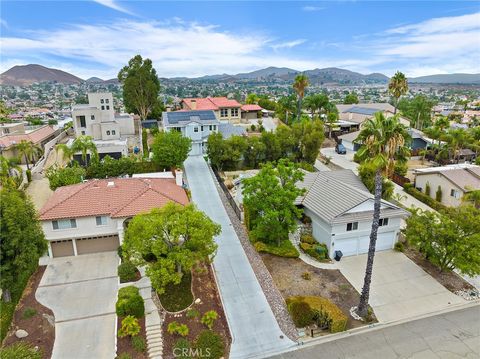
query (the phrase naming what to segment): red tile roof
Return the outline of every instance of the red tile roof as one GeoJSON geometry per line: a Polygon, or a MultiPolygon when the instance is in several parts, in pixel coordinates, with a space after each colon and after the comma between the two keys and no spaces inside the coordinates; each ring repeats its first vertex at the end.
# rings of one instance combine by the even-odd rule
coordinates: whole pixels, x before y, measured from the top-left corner
{"type": "Polygon", "coordinates": [[[247,111],[245,112],[252,111],[260,111],[264,109],[260,106],[256,104],[246,104],[241,107],[242,111],[247,111]]]}
{"type": "Polygon", "coordinates": [[[147,212],[154,208],[159,208],[170,202],[175,202],[184,205],[188,204],[188,199],[184,189],[176,184],[174,179],[138,178],[115,178],[111,179],[93,180],[83,183],[58,188],[40,212],[40,220],[47,220],[107,215],[113,218],[130,217],[140,213],[147,212]],[[113,186],[108,185],[113,182],[113,186]]]}
{"type": "Polygon", "coordinates": [[[54,134],[55,130],[50,126],[44,126],[27,134],[9,135],[5,135],[0,137],[0,146],[7,148],[11,146],[15,145],[19,143],[23,140],[37,144],[41,143],[43,141],[54,134]]]}
{"type": "Polygon", "coordinates": [[[209,97],[205,98],[186,98],[181,101],[188,109],[193,110],[218,110],[221,108],[240,108],[242,105],[235,100],[231,100],[225,97],[209,97]],[[196,102],[196,106],[192,106],[192,100],[196,102]]]}

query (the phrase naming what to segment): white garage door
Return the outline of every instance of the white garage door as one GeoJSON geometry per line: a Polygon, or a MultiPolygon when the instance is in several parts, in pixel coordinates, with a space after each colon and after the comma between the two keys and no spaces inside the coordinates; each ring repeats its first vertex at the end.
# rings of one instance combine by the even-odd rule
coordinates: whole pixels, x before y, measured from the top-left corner
{"type": "MultiPolygon", "coordinates": [[[[341,250],[344,256],[356,255],[366,253],[368,252],[369,244],[369,236],[362,236],[356,237],[335,240],[334,250],[341,250]]],[[[377,236],[376,251],[388,250],[393,248],[394,242],[395,232],[391,232],[379,233],[377,236]]]]}

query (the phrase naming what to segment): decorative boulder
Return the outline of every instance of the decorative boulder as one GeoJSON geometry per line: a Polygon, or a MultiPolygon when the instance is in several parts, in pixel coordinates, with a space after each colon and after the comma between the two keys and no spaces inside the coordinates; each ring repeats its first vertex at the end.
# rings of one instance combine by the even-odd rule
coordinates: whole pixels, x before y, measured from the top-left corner
{"type": "Polygon", "coordinates": [[[202,299],[198,298],[195,300],[195,304],[200,304],[201,302],[201,300],[202,299]]]}
{"type": "Polygon", "coordinates": [[[28,336],[28,332],[22,329],[20,329],[15,332],[15,336],[20,339],[20,338],[24,338],[28,336]]]}

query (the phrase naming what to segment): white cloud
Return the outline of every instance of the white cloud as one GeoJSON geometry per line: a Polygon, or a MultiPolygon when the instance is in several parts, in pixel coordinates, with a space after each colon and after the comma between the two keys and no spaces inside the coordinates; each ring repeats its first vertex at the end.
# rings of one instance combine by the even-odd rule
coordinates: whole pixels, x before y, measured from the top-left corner
{"type": "Polygon", "coordinates": [[[324,7],[314,6],[305,6],[301,8],[303,9],[302,10],[306,12],[315,12],[320,11],[325,9],[324,7]]]}
{"type": "Polygon", "coordinates": [[[130,11],[117,3],[115,0],[92,0],[95,2],[106,7],[113,9],[117,11],[125,13],[131,15],[136,15],[130,11]]]}
{"type": "Polygon", "coordinates": [[[290,48],[300,45],[306,42],[306,40],[304,39],[296,39],[298,40],[289,41],[272,45],[271,46],[272,49],[277,50],[281,49],[290,48]]]}

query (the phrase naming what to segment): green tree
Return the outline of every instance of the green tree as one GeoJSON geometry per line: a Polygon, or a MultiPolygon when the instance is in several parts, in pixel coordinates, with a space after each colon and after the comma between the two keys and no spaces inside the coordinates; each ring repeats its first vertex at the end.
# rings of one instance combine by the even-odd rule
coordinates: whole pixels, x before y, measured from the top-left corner
{"type": "MultiPolygon", "coordinates": [[[[361,163],[358,168],[358,174],[363,183],[373,195],[375,191],[375,168],[372,164],[368,163],[361,163]]],[[[384,177],[382,177],[382,193],[381,197],[385,200],[389,200],[392,198],[394,191],[394,185],[391,181],[384,177]]]]}
{"type": "Polygon", "coordinates": [[[471,188],[467,188],[469,191],[462,197],[462,201],[469,203],[476,207],[478,209],[480,209],[480,189],[474,190],[476,189],[471,188]]]}
{"type": "Polygon", "coordinates": [[[293,136],[296,141],[296,157],[298,162],[306,162],[313,165],[318,156],[321,145],[324,139],[324,130],[323,123],[319,120],[307,121],[306,119],[293,124],[292,129],[293,136]]]}
{"type": "Polygon", "coordinates": [[[139,54],[129,60],[128,65],[122,68],[118,75],[118,79],[122,85],[124,102],[126,108],[128,112],[133,112],[139,115],[141,120],[145,120],[149,114],[155,107],[159,105],[159,101],[158,97],[160,90],[160,83],[156,71],[153,67],[150,59],[143,59],[139,54]]]}
{"type": "Polygon", "coordinates": [[[398,107],[402,112],[410,121],[412,127],[422,130],[422,129],[431,125],[432,123],[432,109],[435,103],[424,95],[417,95],[411,100],[403,99],[398,103],[398,107]]]}
{"type": "Polygon", "coordinates": [[[52,166],[46,170],[45,174],[49,181],[49,186],[52,191],[58,188],[58,187],[70,185],[79,183],[86,178],[86,170],[78,165],[73,165],[75,166],[61,168],[57,166],[52,166]]]}
{"type": "Polygon", "coordinates": [[[292,129],[289,126],[281,125],[276,128],[275,134],[277,138],[280,145],[280,158],[288,158],[293,160],[295,159],[296,141],[295,137],[294,137],[292,129]]]}
{"type": "Polygon", "coordinates": [[[158,293],[162,294],[169,283],[179,284],[184,273],[189,272],[196,263],[208,261],[214,256],[217,246],[213,238],[221,233],[221,227],[215,223],[202,212],[196,209],[194,205],[190,204],[184,207],[173,203],[169,203],[160,209],[154,209],[148,213],[135,216],[130,223],[125,233],[125,239],[122,247],[126,257],[131,259],[134,264],[147,266],[146,272],[158,293]]]}
{"type": "Polygon", "coordinates": [[[329,133],[329,138],[331,138],[332,128],[338,121],[339,115],[338,117],[338,113],[334,112],[330,112],[327,114],[327,118],[326,122],[328,123],[329,133]]]}
{"type": "Polygon", "coordinates": [[[309,85],[309,80],[306,74],[300,74],[295,77],[295,79],[293,85],[292,85],[297,95],[298,102],[297,107],[297,121],[301,116],[302,102],[305,92],[306,89],[309,85]]]}
{"type": "Polygon", "coordinates": [[[323,94],[319,93],[321,94],[316,94],[310,95],[305,97],[303,103],[304,103],[304,107],[309,110],[311,114],[311,118],[313,119],[314,115],[323,112],[325,112],[329,103],[329,99],[327,95],[323,94]]]}
{"type": "Polygon", "coordinates": [[[258,240],[275,244],[279,247],[283,240],[288,240],[288,233],[295,229],[297,219],[300,218],[302,211],[294,205],[294,200],[304,192],[296,186],[296,182],[302,180],[303,174],[294,164],[287,160],[281,159],[275,168],[271,163],[265,164],[257,175],[243,181],[243,186],[244,204],[249,216],[252,229],[251,234],[258,240]]]}
{"type": "Polygon", "coordinates": [[[354,92],[350,92],[352,93],[349,93],[345,96],[343,104],[358,104],[359,102],[359,100],[357,94],[354,92]]]}
{"type": "Polygon", "coordinates": [[[408,154],[408,149],[405,144],[409,137],[407,130],[399,121],[397,116],[386,118],[381,112],[377,112],[374,118],[365,121],[359,134],[356,141],[362,145],[357,153],[361,163],[366,163],[374,168],[375,172],[374,208],[365,276],[362,291],[358,308],[358,314],[363,317],[367,316],[370,287],[380,215],[383,178],[382,173],[388,177],[394,171],[395,161],[399,158],[405,158],[408,154]]]}
{"type": "Polygon", "coordinates": [[[11,293],[17,289],[17,285],[25,280],[34,272],[38,265],[39,257],[44,254],[47,249],[47,245],[42,228],[37,218],[37,213],[32,202],[23,192],[13,189],[3,188],[0,193],[1,198],[0,203],[0,284],[5,302],[10,302],[11,298],[11,293]]]}
{"type": "Polygon", "coordinates": [[[20,167],[16,158],[10,159],[0,155],[0,185],[4,187],[18,188],[22,180],[22,173],[23,171],[21,167],[20,167]]]}
{"type": "Polygon", "coordinates": [[[42,153],[42,148],[37,145],[36,145],[32,142],[24,140],[21,140],[20,143],[16,144],[15,147],[21,156],[23,156],[28,170],[30,170],[30,166],[29,165],[31,160],[33,162],[37,156],[40,157],[42,153]]]}
{"type": "Polygon", "coordinates": [[[296,99],[294,94],[288,96],[280,98],[277,103],[275,110],[275,114],[279,119],[287,124],[292,123],[294,119],[293,118],[296,111],[296,99]]]}
{"type": "Polygon", "coordinates": [[[247,95],[246,100],[246,104],[257,104],[259,100],[259,98],[255,93],[251,93],[247,95]]]}
{"type": "Polygon", "coordinates": [[[265,147],[265,162],[274,162],[281,158],[281,153],[282,149],[279,137],[276,133],[263,131],[260,138],[265,147]]]}
{"type": "Polygon", "coordinates": [[[184,137],[179,131],[168,131],[166,132],[159,132],[155,137],[152,145],[153,155],[153,161],[157,163],[160,166],[167,169],[174,168],[180,168],[185,160],[186,160],[191,149],[191,139],[184,137]]]}
{"type": "Polygon", "coordinates": [[[277,106],[277,103],[274,101],[265,96],[260,96],[259,100],[258,101],[258,105],[267,110],[271,111],[275,111],[277,106]]]}
{"type": "Polygon", "coordinates": [[[257,168],[258,164],[264,161],[266,156],[265,157],[266,148],[265,144],[261,140],[260,138],[256,137],[248,137],[246,143],[246,149],[244,155],[244,161],[247,166],[253,168],[257,168]]]}
{"type": "Polygon", "coordinates": [[[395,107],[394,114],[396,114],[398,103],[401,96],[406,94],[408,91],[408,83],[407,79],[403,73],[399,71],[397,71],[394,76],[390,79],[388,86],[389,93],[395,98],[395,107]]]}
{"type": "Polygon", "coordinates": [[[461,273],[473,276],[480,274],[480,211],[473,206],[469,205],[461,205],[463,206],[449,208],[445,210],[437,212],[425,211],[415,211],[406,221],[407,225],[404,233],[409,243],[415,246],[433,263],[438,266],[440,271],[458,269],[461,273]]]}

